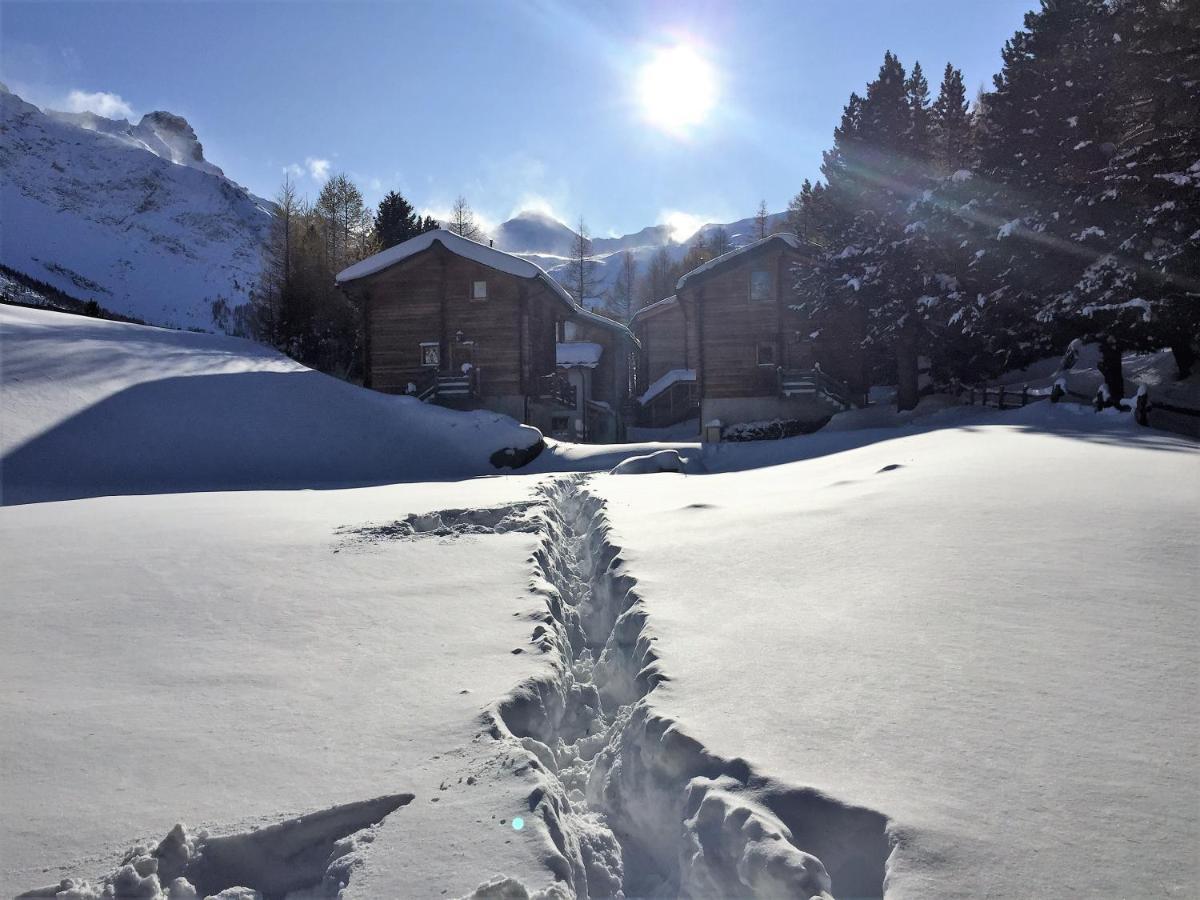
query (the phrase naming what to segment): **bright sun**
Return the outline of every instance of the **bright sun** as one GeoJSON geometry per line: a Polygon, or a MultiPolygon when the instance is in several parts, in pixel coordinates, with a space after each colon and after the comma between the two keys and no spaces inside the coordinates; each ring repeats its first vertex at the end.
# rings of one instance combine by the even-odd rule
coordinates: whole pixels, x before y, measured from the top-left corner
{"type": "Polygon", "coordinates": [[[640,70],[638,80],[638,91],[644,114],[650,122],[668,132],[681,135],[705,121],[716,100],[716,79],[712,66],[691,47],[683,44],[659,50],[640,70]]]}

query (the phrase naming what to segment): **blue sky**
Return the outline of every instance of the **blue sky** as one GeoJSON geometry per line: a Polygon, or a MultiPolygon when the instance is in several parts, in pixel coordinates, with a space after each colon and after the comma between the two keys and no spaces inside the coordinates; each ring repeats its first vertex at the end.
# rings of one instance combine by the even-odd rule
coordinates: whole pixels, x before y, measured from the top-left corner
{"type": "Polygon", "coordinates": [[[258,194],[273,196],[286,167],[297,173],[301,189],[315,196],[322,171],[351,173],[372,201],[392,187],[436,214],[462,193],[485,221],[499,222],[521,208],[542,208],[571,223],[583,215],[595,235],[620,234],[668,219],[726,221],[752,215],[760,199],[781,211],[806,176],[814,179],[847,97],[874,76],[886,49],[898,53],[906,67],[919,58],[935,91],[947,60],[962,68],[971,96],[1000,66],[999,50],[1036,0],[900,0],[670,3],[426,2],[232,3],[4,2],[0,6],[0,78],[31,102],[64,109],[72,103],[133,114],[164,108],[185,116],[197,130],[208,158],[258,194]],[[664,48],[683,44],[708,63],[715,83],[708,119],[680,135],[650,122],[639,98],[639,71],[664,48]]]}

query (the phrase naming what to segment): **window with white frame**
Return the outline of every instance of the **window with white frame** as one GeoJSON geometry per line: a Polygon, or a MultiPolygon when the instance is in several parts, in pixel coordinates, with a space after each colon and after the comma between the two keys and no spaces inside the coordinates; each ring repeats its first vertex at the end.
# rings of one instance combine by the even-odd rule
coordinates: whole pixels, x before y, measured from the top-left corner
{"type": "Polygon", "coordinates": [[[482,300],[487,298],[487,282],[484,280],[476,280],[472,282],[471,300],[482,300]]]}
{"type": "Polygon", "coordinates": [[[757,366],[777,366],[777,355],[776,344],[773,342],[758,342],[756,349],[757,366]]]}
{"type": "Polygon", "coordinates": [[[425,367],[440,367],[440,344],[437,342],[422,342],[420,345],[420,351],[421,365],[425,367]]]}
{"type": "Polygon", "coordinates": [[[768,301],[772,299],[772,281],[770,269],[753,269],[750,274],[750,299],[754,301],[768,301]]]}

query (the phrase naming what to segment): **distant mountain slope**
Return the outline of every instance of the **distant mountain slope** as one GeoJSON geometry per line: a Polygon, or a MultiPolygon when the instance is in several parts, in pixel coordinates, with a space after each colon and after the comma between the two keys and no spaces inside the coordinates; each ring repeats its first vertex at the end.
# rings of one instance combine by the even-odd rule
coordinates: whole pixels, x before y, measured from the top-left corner
{"type": "Polygon", "coordinates": [[[0,212],[3,223],[0,263],[84,300],[94,299],[105,308],[152,323],[185,327],[211,327],[210,303],[221,296],[235,305],[246,301],[260,268],[259,250],[271,218],[270,205],[224,177],[220,169],[203,158],[202,147],[185,119],[163,112],[150,113],[136,125],[89,114],[46,113],[0,87],[0,212]]]}
{"type": "MultiPolygon", "coordinates": [[[[635,233],[618,237],[592,239],[593,258],[596,264],[596,289],[586,302],[593,307],[602,306],[619,270],[621,252],[632,253],[639,275],[645,271],[652,255],[664,247],[673,261],[679,262],[700,239],[707,239],[717,228],[724,228],[733,247],[737,248],[758,239],[757,224],[753,216],[730,223],[708,223],[683,242],[671,241],[669,227],[665,225],[649,226],[635,233]]],[[[498,226],[492,236],[496,246],[536,263],[566,287],[570,287],[569,258],[577,234],[568,226],[542,213],[524,212],[498,226]]],[[[786,214],[770,215],[767,225],[768,233],[787,230],[786,214]]]]}

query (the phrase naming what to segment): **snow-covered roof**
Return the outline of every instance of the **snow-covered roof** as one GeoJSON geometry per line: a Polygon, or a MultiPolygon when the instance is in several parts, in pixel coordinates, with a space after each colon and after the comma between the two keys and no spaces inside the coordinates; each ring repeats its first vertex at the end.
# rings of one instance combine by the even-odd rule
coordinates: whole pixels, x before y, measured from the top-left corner
{"type": "Polygon", "coordinates": [[[579,367],[592,368],[596,367],[599,363],[603,350],[602,345],[591,342],[573,341],[571,342],[561,342],[556,344],[556,362],[558,367],[567,368],[579,367]]]}
{"type": "Polygon", "coordinates": [[[638,310],[631,318],[630,325],[632,325],[636,322],[650,317],[677,305],[677,299],[676,295],[672,295],[663,299],[647,305],[638,310]]]}
{"type": "Polygon", "coordinates": [[[429,249],[435,242],[441,244],[450,252],[494,269],[517,277],[540,281],[561,300],[574,310],[579,310],[572,297],[544,270],[535,264],[512,254],[487,246],[444,229],[437,229],[422,234],[373,255],[339,272],[336,277],[337,284],[343,284],[375,274],[429,249]]]}
{"type": "Polygon", "coordinates": [[[696,382],[696,371],[692,369],[674,369],[661,376],[649,386],[645,392],[638,398],[640,404],[645,405],[674,384],[680,382],[696,382]]]}
{"type": "Polygon", "coordinates": [[[750,243],[714,258],[683,275],[676,284],[676,291],[682,290],[687,282],[727,264],[740,255],[748,253],[773,241],[781,241],[794,249],[800,249],[802,243],[798,237],[790,233],[776,233],[750,243]]]}
{"type": "Polygon", "coordinates": [[[607,317],[580,306],[576,306],[574,318],[616,331],[629,339],[634,344],[640,347],[640,344],[626,325],[607,317]]]}

